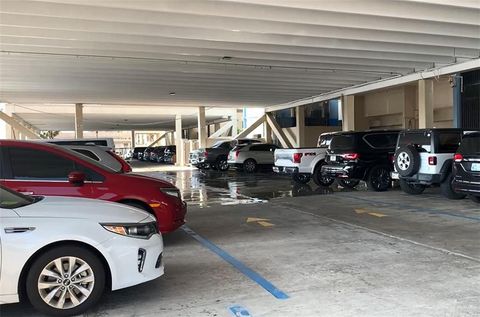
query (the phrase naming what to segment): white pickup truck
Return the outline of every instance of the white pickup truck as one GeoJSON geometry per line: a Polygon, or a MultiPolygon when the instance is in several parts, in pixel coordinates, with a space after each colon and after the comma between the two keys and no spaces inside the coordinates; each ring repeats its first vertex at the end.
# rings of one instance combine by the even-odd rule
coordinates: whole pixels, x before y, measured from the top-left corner
{"type": "Polygon", "coordinates": [[[321,172],[321,168],[325,163],[325,159],[326,151],[335,132],[330,133],[324,133],[319,136],[317,147],[313,148],[276,149],[274,153],[274,165],[273,169],[275,173],[286,174],[292,175],[293,180],[296,182],[306,184],[313,178],[314,182],[319,186],[330,186],[335,179],[322,176],[321,172]]]}

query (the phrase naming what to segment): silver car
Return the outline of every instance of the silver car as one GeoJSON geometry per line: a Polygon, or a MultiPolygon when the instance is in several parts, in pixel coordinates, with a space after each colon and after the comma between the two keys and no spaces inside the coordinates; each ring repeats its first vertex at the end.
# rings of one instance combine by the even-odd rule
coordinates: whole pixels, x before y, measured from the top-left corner
{"type": "Polygon", "coordinates": [[[236,147],[230,151],[228,158],[228,164],[232,167],[234,167],[240,170],[243,170],[248,173],[252,173],[256,171],[260,166],[272,166],[274,163],[274,151],[280,147],[274,144],[261,143],[263,144],[252,144],[239,147],[236,147]]]}
{"type": "Polygon", "coordinates": [[[115,153],[108,147],[103,146],[87,145],[66,145],[61,147],[63,147],[76,152],[83,155],[104,165],[117,172],[130,172],[131,168],[129,164],[119,156],[115,153]]]}

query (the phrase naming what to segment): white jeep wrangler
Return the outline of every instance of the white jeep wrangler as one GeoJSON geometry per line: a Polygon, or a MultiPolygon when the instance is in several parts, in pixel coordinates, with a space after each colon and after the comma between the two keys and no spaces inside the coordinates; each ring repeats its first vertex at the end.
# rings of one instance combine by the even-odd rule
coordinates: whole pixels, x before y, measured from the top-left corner
{"type": "Polygon", "coordinates": [[[392,179],[398,179],[402,190],[409,194],[418,195],[422,193],[427,186],[439,185],[444,196],[450,199],[461,199],[465,197],[465,194],[455,192],[452,186],[453,178],[452,170],[453,158],[465,132],[463,129],[450,129],[433,128],[429,129],[407,130],[400,132],[397,142],[396,151],[394,157],[394,163],[395,171],[391,173],[392,179]]]}

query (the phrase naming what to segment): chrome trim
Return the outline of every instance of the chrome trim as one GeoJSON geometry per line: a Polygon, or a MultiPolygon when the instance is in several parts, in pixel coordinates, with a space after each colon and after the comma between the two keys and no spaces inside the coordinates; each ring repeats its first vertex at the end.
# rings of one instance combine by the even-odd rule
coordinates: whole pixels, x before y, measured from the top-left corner
{"type": "Polygon", "coordinates": [[[28,231],[32,231],[36,229],[35,227],[8,227],[4,229],[5,233],[9,234],[10,233],[23,233],[28,231]]]}

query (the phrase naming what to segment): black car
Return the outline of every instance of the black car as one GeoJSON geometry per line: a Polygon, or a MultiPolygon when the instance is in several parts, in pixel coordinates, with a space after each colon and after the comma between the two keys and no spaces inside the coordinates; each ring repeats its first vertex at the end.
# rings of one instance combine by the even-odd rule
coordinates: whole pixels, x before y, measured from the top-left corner
{"type": "Polygon", "coordinates": [[[393,164],[392,160],[398,136],[399,130],[378,130],[376,131],[352,132],[346,132],[335,134],[332,139],[327,152],[325,160],[326,164],[322,168],[322,176],[337,178],[338,183],[344,187],[353,188],[362,180],[366,181],[368,188],[375,191],[385,191],[390,187],[391,183],[390,173],[393,169],[393,164]]]}
{"type": "Polygon", "coordinates": [[[152,162],[155,162],[160,163],[164,162],[164,152],[166,147],[164,146],[156,146],[158,147],[154,147],[152,151],[150,152],[150,156],[149,160],[152,162]]]}
{"type": "Polygon", "coordinates": [[[154,147],[147,147],[144,151],[142,155],[141,160],[146,161],[150,161],[150,154],[154,149],[154,147]]]}
{"type": "Polygon", "coordinates": [[[464,137],[454,157],[453,172],[454,178],[453,183],[453,187],[456,192],[468,194],[473,201],[480,203],[480,132],[474,132],[472,133],[467,133],[464,137]]]}
{"type": "Polygon", "coordinates": [[[166,146],[164,152],[163,161],[168,164],[174,164],[176,160],[176,146],[174,145],[168,145],[170,146],[166,146]]]}
{"type": "Polygon", "coordinates": [[[135,147],[132,154],[132,158],[134,159],[138,159],[140,160],[142,158],[143,154],[144,150],[145,152],[146,147],[135,147]]]}

